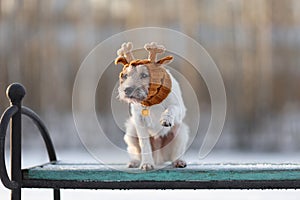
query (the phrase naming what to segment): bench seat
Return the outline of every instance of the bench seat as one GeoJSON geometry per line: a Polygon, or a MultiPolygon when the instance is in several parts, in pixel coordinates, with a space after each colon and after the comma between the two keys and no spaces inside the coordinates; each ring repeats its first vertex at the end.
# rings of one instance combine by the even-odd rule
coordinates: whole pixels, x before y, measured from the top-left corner
{"type": "Polygon", "coordinates": [[[283,188],[299,188],[300,184],[300,164],[287,164],[256,163],[240,164],[235,163],[195,164],[188,164],[187,168],[181,169],[175,169],[171,167],[167,167],[162,169],[148,172],[144,172],[139,169],[128,169],[125,164],[113,164],[109,165],[95,164],[86,164],[66,163],[58,161],[22,170],[23,180],[23,187],[58,188],[107,189],[230,189],[283,188]]]}

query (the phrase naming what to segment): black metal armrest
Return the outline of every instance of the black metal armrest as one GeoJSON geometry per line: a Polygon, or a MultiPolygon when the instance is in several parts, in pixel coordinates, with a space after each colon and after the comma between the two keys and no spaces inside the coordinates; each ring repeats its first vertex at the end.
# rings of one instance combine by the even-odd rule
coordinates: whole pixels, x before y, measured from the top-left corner
{"type": "Polygon", "coordinates": [[[22,106],[22,114],[23,114],[29,117],[35,124],[38,128],[41,134],[46,146],[50,162],[51,161],[56,161],[57,159],[55,151],[54,146],[51,139],[48,131],[45,125],[38,115],[35,112],[28,108],[24,106],[22,106]]]}
{"type": "Polygon", "coordinates": [[[11,118],[18,110],[17,106],[13,105],[6,109],[2,116],[1,115],[0,126],[0,177],[2,182],[4,186],[10,189],[15,189],[19,187],[19,185],[17,182],[13,181],[11,181],[9,177],[6,169],[5,154],[5,140],[7,128],[9,124],[9,122],[11,118]]]}
{"type": "MultiPolygon", "coordinates": [[[[40,118],[35,112],[28,108],[22,106],[22,100],[26,93],[26,91],[23,85],[18,83],[13,83],[7,88],[6,93],[11,105],[9,108],[7,108],[1,117],[0,122],[0,178],[4,186],[12,191],[11,195],[11,199],[21,199],[21,189],[23,186],[23,180],[21,164],[22,134],[22,114],[23,114],[30,118],[35,124],[38,128],[40,132],[45,143],[50,161],[56,161],[57,159],[54,147],[52,142],[48,131],[46,127],[40,118]],[[11,174],[11,178],[9,178],[7,171],[5,159],[5,139],[8,126],[10,121],[10,140],[11,174]]],[[[60,193],[59,189],[54,189],[54,200],[60,200],[60,193]]]]}
{"type": "Polygon", "coordinates": [[[21,105],[21,101],[25,94],[25,88],[21,84],[15,83],[9,86],[7,90],[7,96],[10,100],[11,106],[5,110],[0,120],[0,178],[4,186],[10,189],[16,189],[21,187],[20,183],[21,179],[21,114],[23,114],[30,118],[38,128],[45,143],[50,161],[56,161],[57,159],[53,143],[52,142],[48,131],[46,127],[40,118],[35,112],[28,108],[21,105]],[[12,177],[11,181],[9,177],[7,171],[5,159],[5,141],[7,129],[10,121],[11,120],[11,138],[12,141],[11,146],[11,155],[14,166],[12,166],[12,170],[15,170],[15,174],[17,174],[17,181],[12,177]]]}

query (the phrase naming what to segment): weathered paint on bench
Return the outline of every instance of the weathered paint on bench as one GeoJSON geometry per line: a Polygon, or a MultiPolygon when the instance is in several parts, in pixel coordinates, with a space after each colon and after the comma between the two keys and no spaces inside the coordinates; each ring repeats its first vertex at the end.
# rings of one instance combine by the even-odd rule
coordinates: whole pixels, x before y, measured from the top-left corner
{"type": "Polygon", "coordinates": [[[141,169],[130,169],[126,168],[125,164],[114,164],[110,165],[94,164],[78,164],[55,162],[23,170],[23,178],[33,180],[47,180],[70,181],[112,182],[145,181],[166,182],[187,181],[191,181],[195,182],[199,181],[203,182],[216,181],[270,181],[300,180],[300,164],[268,164],[264,163],[258,164],[238,164],[234,163],[222,164],[189,164],[185,169],[176,169],[169,167],[144,173],[141,169]]]}

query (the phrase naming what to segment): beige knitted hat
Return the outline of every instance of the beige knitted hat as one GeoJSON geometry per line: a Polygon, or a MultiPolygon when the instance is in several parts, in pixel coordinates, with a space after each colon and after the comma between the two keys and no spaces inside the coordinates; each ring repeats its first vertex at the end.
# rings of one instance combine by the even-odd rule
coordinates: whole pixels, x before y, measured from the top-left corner
{"type": "Polygon", "coordinates": [[[120,74],[121,77],[127,67],[131,66],[135,67],[139,65],[143,65],[147,67],[149,72],[150,82],[148,94],[147,98],[140,103],[145,106],[150,106],[161,103],[168,95],[171,91],[172,84],[170,76],[164,67],[164,65],[171,62],[173,58],[172,56],[168,56],[156,61],[156,56],[158,53],[162,53],[166,50],[162,45],[158,45],[154,42],[145,44],[144,48],[150,53],[148,59],[139,60],[139,59],[135,60],[133,57],[131,50],[132,50],[132,43],[128,42],[123,44],[121,48],[118,52],[119,57],[115,59],[115,64],[121,63],[124,65],[123,70],[120,74]]]}

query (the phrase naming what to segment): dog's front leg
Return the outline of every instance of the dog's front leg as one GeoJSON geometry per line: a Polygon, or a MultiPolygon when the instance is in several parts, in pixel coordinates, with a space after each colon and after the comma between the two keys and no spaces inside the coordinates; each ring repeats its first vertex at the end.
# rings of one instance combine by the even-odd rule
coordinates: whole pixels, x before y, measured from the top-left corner
{"type": "Polygon", "coordinates": [[[175,121],[175,117],[177,117],[177,119],[180,115],[181,117],[181,115],[180,111],[181,113],[180,107],[179,107],[175,105],[170,105],[170,107],[169,105],[163,113],[162,113],[160,121],[161,125],[167,127],[171,127],[173,126],[175,121]]]}
{"type": "Polygon", "coordinates": [[[149,134],[146,128],[142,127],[138,127],[140,128],[137,128],[137,132],[139,140],[139,143],[141,151],[141,157],[142,161],[140,167],[142,169],[146,171],[154,169],[154,161],[152,155],[151,143],[150,142],[149,134]]]}

